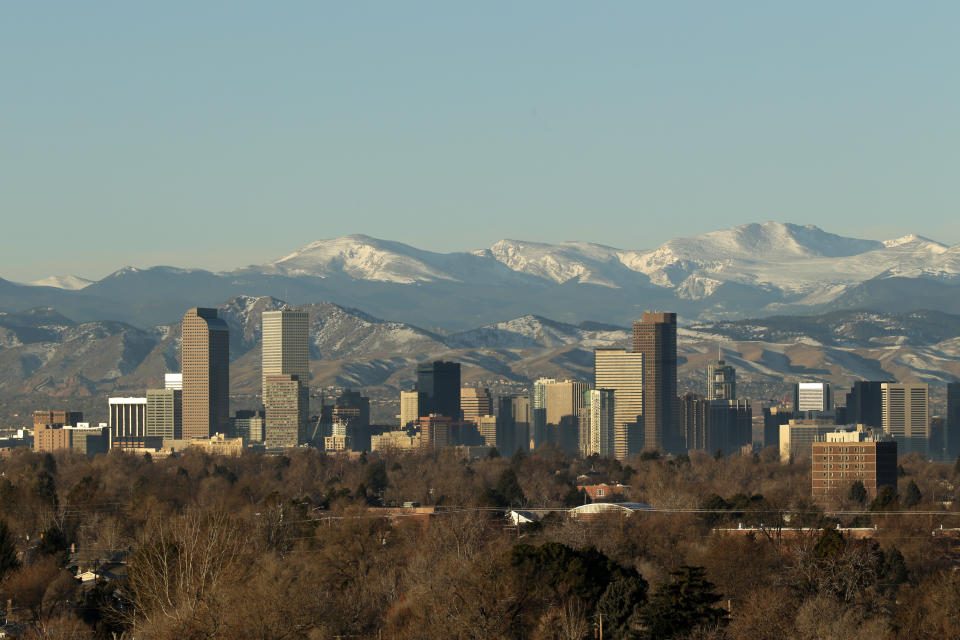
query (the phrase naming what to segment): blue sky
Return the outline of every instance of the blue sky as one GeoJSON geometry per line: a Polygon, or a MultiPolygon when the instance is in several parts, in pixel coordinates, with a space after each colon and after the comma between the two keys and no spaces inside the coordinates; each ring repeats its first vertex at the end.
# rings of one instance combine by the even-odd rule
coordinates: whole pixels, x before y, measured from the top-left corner
{"type": "Polygon", "coordinates": [[[881,239],[917,232],[951,244],[959,242],[960,90],[956,72],[960,42],[960,3],[900,3],[388,2],[171,2],[19,3],[6,5],[0,29],[0,200],[3,216],[0,277],[20,281],[63,272],[98,278],[123,265],[171,264],[221,269],[274,259],[316,239],[360,232],[438,251],[477,249],[505,237],[545,241],[584,240],[630,248],[650,248],[673,237],[766,220],[813,223],[835,233],[881,239]]]}

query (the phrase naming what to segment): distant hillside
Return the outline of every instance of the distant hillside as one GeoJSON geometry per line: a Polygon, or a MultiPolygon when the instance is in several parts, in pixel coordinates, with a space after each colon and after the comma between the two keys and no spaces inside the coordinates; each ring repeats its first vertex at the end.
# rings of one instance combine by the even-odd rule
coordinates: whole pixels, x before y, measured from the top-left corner
{"type": "MultiPolygon", "coordinates": [[[[894,314],[839,311],[817,316],[788,316],[694,324],[679,331],[680,389],[702,389],[704,370],[722,348],[723,357],[737,368],[741,387],[755,394],[771,394],[797,378],[825,380],[844,388],[857,379],[891,378],[939,383],[960,378],[960,316],[928,311],[894,314]]],[[[529,315],[445,335],[405,323],[382,320],[361,311],[323,302],[302,306],[310,314],[312,385],[378,389],[392,398],[397,390],[412,386],[416,362],[431,358],[453,359],[463,363],[465,383],[524,385],[539,376],[591,380],[594,348],[631,345],[630,329],[590,322],[575,325],[529,315]]],[[[142,329],[115,321],[74,322],[48,307],[17,313],[0,313],[0,420],[11,420],[12,412],[27,410],[18,400],[27,397],[61,406],[74,398],[102,398],[112,394],[139,394],[149,387],[162,385],[163,372],[178,370],[179,322],[142,329]]],[[[231,386],[233,394],[253,396],[258,392],[261,313],[290,306],[277,298],[238,296],[218,307],[231,330],[231,386]]]]}

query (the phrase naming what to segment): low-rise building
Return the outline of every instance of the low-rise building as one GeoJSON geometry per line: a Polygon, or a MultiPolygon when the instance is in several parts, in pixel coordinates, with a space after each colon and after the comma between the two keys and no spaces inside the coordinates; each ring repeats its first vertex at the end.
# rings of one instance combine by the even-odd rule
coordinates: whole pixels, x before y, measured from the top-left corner
{"type": "Polygon", "coordinates": [[[812,495],[817,496],[846,493],[855,481],[862,482],[869,498],[875,497],[882,486],[897,487],[897,442],[891,439],[880,439],[864,431],[826,433],[822,441],[812,443],[812,495]]]}

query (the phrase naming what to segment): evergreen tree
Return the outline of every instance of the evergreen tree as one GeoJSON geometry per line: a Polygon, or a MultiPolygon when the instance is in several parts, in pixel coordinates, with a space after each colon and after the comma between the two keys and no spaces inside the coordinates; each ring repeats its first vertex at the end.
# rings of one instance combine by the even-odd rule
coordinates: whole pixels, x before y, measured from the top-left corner
{"type": "Polygon", "coordinates": [[[634,629],[641,609],[647,598],[647,582],[641,578],[621,577],[611,581],[598,602],[597,610],[602,618],[605,637],[626,639],[635,637],[634,629]]]}
{"type": "Polygon", "coordinates": [[[643,608],[640,616],[644,627],[650,638],[668,638],[683,637],[698,627],[716,627],[728,622],[727,611],[715,606],[722,597],[714,592],[715,586],[705,578],[705,568],[683,565],[677,570],[671,573],[672,581],[659,586],[647,606],[643,608]]]}
{"type": "Polygon", "coordinates": [[[903,502],[904,506],[908,507],[912,507],[918,504],[922,499],[922,495],[915,481],[911,479],[905,491],[903,502]]]}
{"type": "Polygon", "coordinates": [[[850,487],[848,495],[848,499],[852,502],[862,505],[865,503],[867,496],[867,492],[862,481],[856,480],[850,487]]]}
{"type": "Polygon", "coordinates": [[[894,487],[888,485],[881,488],[878,493],[877,497],[871,502],[869,509],[872,511],[882,511],[896,504],[898,500],[898,496],[894,487]]]}
{"type": "Polygon", "coordinates": [[[1,583],[6,574],[15,570],[20,566],[13,537],[6,522],[0,520],[0,581],[1,583]]]}

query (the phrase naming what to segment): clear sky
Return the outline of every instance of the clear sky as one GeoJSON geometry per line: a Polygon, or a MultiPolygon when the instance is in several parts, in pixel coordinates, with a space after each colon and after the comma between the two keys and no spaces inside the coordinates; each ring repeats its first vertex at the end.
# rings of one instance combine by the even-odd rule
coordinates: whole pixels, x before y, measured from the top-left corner
{"type": "Polygon", "coordinates": [[[168,264],[220,269],[267,261],[319,238],[364,233],[438,251],[477,249],[504,237],[544,241],[584,240],[628,248],[650,248],[670,238],[766,220],[813,223],[835,233],[880,239],[916,232],[951,244],[960,242],[957,207],[960,184],[960,2],[412,2],[167,2],[23,2],[6,4],[0,22],[0,277],[21,281],[64,272],[98,278],[124,265],[168,264]]]}

